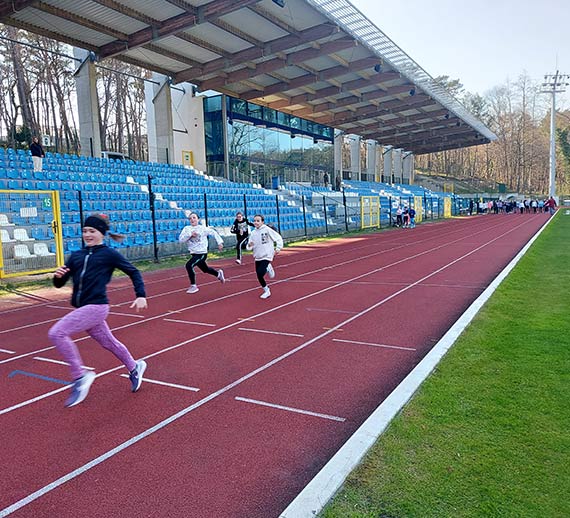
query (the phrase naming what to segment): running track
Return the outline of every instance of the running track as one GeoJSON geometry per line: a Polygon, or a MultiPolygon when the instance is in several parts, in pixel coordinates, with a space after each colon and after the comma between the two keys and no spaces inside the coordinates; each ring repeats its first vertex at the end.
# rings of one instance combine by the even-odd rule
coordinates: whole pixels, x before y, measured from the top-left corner
{"type": "Polygon", "coordinates": [[[2,475],[0,483],[0,516],[65,518],[74,517],[275,518],[420,360],[486,286],[547,221],[547,214],[487,216],[444,221],[415,228],[286,248],[277,258],[271,298],[263,302],[249,255],[241,268],[228,259],[212,264],[224,268],[228,282],[224,285],[199,272],[200,293],[186,295],[187,281],[183,268],[145,274],[150,309],[141,317],[127,308],[134,297],[128,279],[115,279],[109,291],[113,307],[108,321],[116,336],[127,344],[136,358],[146,358],[149,365],[141,391],[132,395],[123,370],[114,357],[83,336],[77,338],[85,365],[95,369],[97,377],[85,402],[69,410],[62,407],[67,394],[68,369],[46,339],[49,327],[69,310],[68,293],[51,289],[45,297],[23,297],[2,305],[0,328],[0,427],[2,439],[2,475]]]}

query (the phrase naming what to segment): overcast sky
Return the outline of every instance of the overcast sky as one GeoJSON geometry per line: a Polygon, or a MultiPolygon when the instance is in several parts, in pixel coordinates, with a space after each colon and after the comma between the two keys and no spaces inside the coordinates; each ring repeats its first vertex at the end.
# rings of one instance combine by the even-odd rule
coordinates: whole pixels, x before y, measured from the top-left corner
{"type": "MultiPolygon", "coordinates": [[[[542,82],[545,74],[555,73],[557,64],[561,73],[570,74],[570,0],[430,0],[401,0],[397,2],[385,0],[350,0],[360,11],[433,77],[447,75],[454,79],[459,79],[467,91],[483,94],[495,86],[504,84],[509,79],[513,82],[525,71],[533,81],[542,82]]],[[[560,96],[559,108],[570,108],[570,85],[566,93],[560,96]]]]}

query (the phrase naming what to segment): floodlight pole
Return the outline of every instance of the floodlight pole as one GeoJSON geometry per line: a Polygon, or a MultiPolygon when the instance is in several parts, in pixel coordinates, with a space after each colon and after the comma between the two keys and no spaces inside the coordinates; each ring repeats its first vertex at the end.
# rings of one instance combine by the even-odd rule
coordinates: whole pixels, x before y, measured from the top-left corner
{"type": "Polygon", "coordinates": [[[549,197],[554,197],[556,193],[555,173],[556,165],[556,147],[555,142],[556,120],[556,93],[560,93],[565,91],[565,87],[570,83],[566,82],[570,79],[570,75],[560,74],[558,69],[555,74],[549,74],[544,76],[545,81],[542,86],[547,88],[540,93],[548,93],[552,95],[551,104],[550,137],[550,164],[549,187],[549,197]]]}

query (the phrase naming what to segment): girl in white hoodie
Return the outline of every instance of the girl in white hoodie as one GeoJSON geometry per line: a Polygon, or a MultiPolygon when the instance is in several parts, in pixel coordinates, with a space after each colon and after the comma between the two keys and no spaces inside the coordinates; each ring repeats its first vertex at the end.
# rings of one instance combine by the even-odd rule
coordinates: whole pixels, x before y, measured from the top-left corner
{"type": "Polygon", "coordinates": [[[280,234],[271,228],[264,224],[264,217],[261,215],[254,215],[254,230],[251,232],[247,246],[248,249],[253,251],[253,255],[255,262],[255,268],[258,280],[263,290],[260,298],[265,299],[271,296],[271,292],[264,278],[266,272],[270,278],[275,278],[275,272],[271,263],[275,254],[279,253],[283,246],[283,240],[280,234]]]}
{"type": "Polygon", "coordinates": [[[213,236],[218,244],[219,251],[223,251],[223,241],[219,234],[212,228],[199,224],[198,215],[192,212],[189,216],[190,225],[184,227],[179,236],[179,241],[186,244],[191,255],[190,259],[185,265],[190,281],[191,286],[186,293],[197,293],[199,289],[196,284],[196,279],[194,269],[195,265],[202,271],[211,275],[216,276],[221,283],[225,282],[223,270],[216,270],[207,265],[206,261],[208,250],[208,236],[213,236]]]}

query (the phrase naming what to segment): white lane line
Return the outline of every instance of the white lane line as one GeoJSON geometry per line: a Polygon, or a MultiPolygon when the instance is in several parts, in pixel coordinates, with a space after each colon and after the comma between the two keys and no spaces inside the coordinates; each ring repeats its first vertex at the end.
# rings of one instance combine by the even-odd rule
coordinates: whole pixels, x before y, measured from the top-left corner
{"type": "Polygon", "coordinates": [[[61,306],[53,305],[49,305],[45,307],[47,307],[53,309],[60,309],[69,311],[70,309],[70,307],[68,306],[61,306]]]}
{"type": "Polygon", "coordinates": [[[403,408],[434,369],[498,287],[525,254],[547,225],[543,225],[531,239],[495,278],[484,291],[468,308],[420,362],[400,383],[366,420],[279,516],[279,518],[312,518],[317,515],[337,492],[353,469],[360,463],[364,456],[375,443],[394,418],[403,408]]]}
{"type": "MultiPolygon", "coordinates": [[[[32,358],[35,360],[52,363],[62,365],[69,366],[71,365],[67,362],[53,359],[50,358],[40,357],[36,357],[38,356],[32,358]]],[[[92,367],[90,367],[82,365],[81,367],[84,369],[89,370],[96,370],[92,367]]]]}
{"type": "Polygon", "coordinates": [[[342,422],[346,421],[345,418],[304,410],[299,409],[266,402],[257,400],[239,397],[235,397],[235,400],[273,408],[316,417],[342,422]]]}
{"type": "Polygon", "coordinates": [[[335,313],[350,314],[354,314],[358,313],[356,311],[342,310],[331,309],[311,308],[306,308],[306,311],[313,312],[328,312],[335,313]]]}
{"type": "Polygon", "coordinates": [[[401,350],[416,351],[415,348],[400,346],[396,346],[384,344],[371,343],[351,340],[333,339],[333,341],[360,345],[364,345],[383,348],[399,349],[401,350]]]}
{"type": "Polygon", "coordinates": [[[165,318],[162,320],[169,322],[173,322],[180,323],[197,325],[201,326],[216,327],[216,324],[212,324],[199,322],[190,321],[175,319],[171,319],[165,318]]]}
{"type": "Polygon", "coordinates": [[[250,328],[237,328],[241,331],[247,331],[261,333],[278,335],[285,336],[300,337],[304,337],[304,335],[303,334],[299,334],[282,332],[263,330],[250,328]]]}
{"type": "Polygon", "coordinates": [[[146,317],[143,315],[133,314],[123,313],[111,311],[110,310],[109,315],[123,316],[135,318],[143,319],[146,317]]]}
{"type": "MultiPolygon", "coordinates": [[[[166,427],[170,424],[255,376],[263,372],[332,333],[336,330],[383,305],[406,291],[493,243],[524,224],[521,224],[500,235],[450,262],[420,279],[413,284],[398,291],[335,326],[261,366],[222,388],[174,414],[160,422],[83,465],[57,479],[0,511],[0,518],[7,516],[110,458],[136,443],[166,427]]],[[[148,355],[144,359],[156,356],[203,338],[234,327],[237,323],[232,323],[216,330],[211,331],[148,355]]],[[[0,415],[63,391],[72,387],[68,385],[14,406],[0,411],[0,415]]],[[[262,312],[252,317],[260,317],[316,295],[329,291],[330,287],[262,312]]],[[[387,266],[360,275],[341,284],[347,284],[354,280],[398,264],[450,244],[446,244],[398,261],[387,266]]],[[[99,377],[123,368],[122,365],[96,375],[99,377]]]]}
{"type": "MultiPolygon", "coordinates": [[[[176,388],[189,391],[198,392],[200,389],[193,387],[170,383],[143,377],[143,381],[146,383],[161,385],[173,388],[176,388]]],[[[127,374],[122,374],[119,376],[127,378],[130,376],[127,374]]]]}
{"type": "Polygon", "coordinates": [[[8,354],[16,354],[15,351],[13,351],[5,349],[0,349],[0,352],[8,354]]]}

